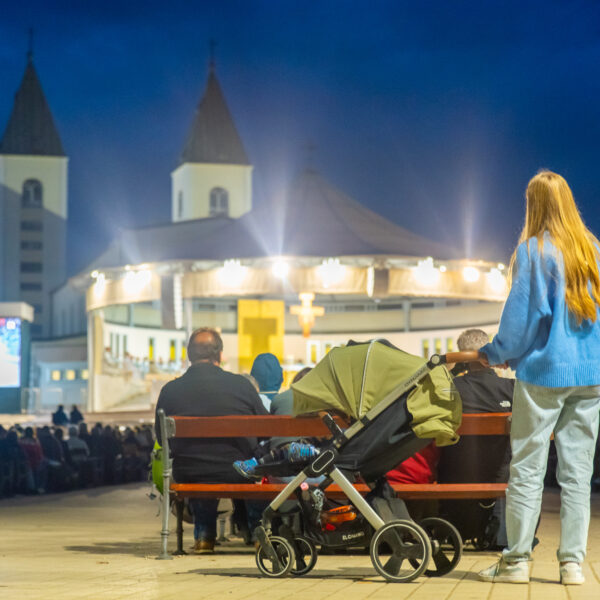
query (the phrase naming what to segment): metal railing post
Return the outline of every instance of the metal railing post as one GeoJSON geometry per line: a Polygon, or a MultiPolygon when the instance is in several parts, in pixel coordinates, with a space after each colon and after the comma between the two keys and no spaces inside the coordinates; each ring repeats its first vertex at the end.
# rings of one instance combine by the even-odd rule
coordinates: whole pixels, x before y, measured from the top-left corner
{"type": "Polygon", "coordinates": [[[167,548],[169,532],[169,522],[170,510],[169,495],[172,464],[172,460],[170,456],[168,436],[167,431],[166,416],[163,409],[159,409],[158,414],[162,445],[162,470],[163,482],[162,505],[162,519],[161,542],[161,549],[157,560],[170,560],[173,558],[168,552],[167,548]]]}

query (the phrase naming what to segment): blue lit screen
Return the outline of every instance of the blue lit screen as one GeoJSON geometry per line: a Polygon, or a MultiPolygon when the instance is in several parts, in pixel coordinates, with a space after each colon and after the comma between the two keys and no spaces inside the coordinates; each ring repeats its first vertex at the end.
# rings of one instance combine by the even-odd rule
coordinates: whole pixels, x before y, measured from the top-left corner
{"type": "Polygon", "coordinates": [[[16,318],[0,318],[0,387],[16,387],[20,386],[21,338],[21,320],[16,318]]]}

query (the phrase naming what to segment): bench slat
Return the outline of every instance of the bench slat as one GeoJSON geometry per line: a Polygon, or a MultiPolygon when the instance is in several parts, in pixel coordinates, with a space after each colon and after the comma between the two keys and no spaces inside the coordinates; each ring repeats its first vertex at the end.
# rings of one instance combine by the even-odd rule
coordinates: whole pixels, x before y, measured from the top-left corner
{"type": "MultiPolygon", "coordinates": [[[[323,436],[330,437],[330,432],[319,417],[264,416],[248,415],[237,415],[233,416],[209,417],[191,417],[175,416],[175,437],[182,438],[263,437],[319,437],[323,436]]],[[[461,435],[507,435],[510,431],[510,413],[487,413],[483,414],[464,414],[461,427],[458,432],[461,435]]],[[[344,423],[341,419],[335,418],[339,425],[343,427],[344,423]]]]}
{"type": "MultiPolygon", "coordinates": [[[[493,498],[504,496],[507,484],[481,484],[391,484],[393,488],[402,499],[476,499],[493,498]]],[[[172,484],[170,488],[178,497],[226,498],[271,499],[284,489],[285,484],[172,484]]],[[[338,485],[330,485],[326,490],[327,496],[337,499],[343,499],[347,497],[338,485]]],[[[355,484],[354,486],[361,494],[365,495],[371,490],[364,484],[355,484]]]]}

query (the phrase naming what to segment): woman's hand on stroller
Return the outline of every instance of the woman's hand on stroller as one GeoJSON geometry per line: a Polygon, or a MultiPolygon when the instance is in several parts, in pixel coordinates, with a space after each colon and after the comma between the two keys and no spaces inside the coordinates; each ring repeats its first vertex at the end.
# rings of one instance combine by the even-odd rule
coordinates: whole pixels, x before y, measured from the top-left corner
{"type": "Polygon", "coordinates": [[[489,362],[486,354],[480,352],[479,355],[479,360],[483,366],[487,368],[491,367],[503,369],[508,369],[509,367],[508,363],[504,363],[496,365],[491,365],[489,362]]]}

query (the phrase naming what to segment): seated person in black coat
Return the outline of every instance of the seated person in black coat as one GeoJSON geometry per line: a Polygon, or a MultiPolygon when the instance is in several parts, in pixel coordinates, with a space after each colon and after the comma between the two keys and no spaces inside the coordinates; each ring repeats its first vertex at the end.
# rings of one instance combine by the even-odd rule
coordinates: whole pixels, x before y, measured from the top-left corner
{"type": "MultiPolygon", "coordinates": [[[[438,470],[438,483],[506,483],[508,479],[511,453],[509,436],[503,435],[493,436],[463,436],[456,445],[441,448],[438,470]]],[[[486,368],[477,361],[463,367],[467,372],[454,378],[454,383],[462,399],[463,413],[512,412],[514,380],[498,376],[492,368],[486,368]]],[[[493,510],[493,501],[460,500],[462,501],[447,501],[442,504],[441,510],[448,519],[458,527],[466,540],[477,538],[479,545],[484,530],[493,510]]],[[[457,344],[460,351],[472,351],[477,350],[487,343],[490,337],[481,329],[468,329],[459,336],[457,344]]],[[[499,501],[497,511],[499,521],[503,522],[502,508],[504,503],[499,501]]],[[[498,541],[492,545],[502,545],[504,531],[497,531],[498,541]]]]}
{"type": "MultiPolygon", "coordinates": [[[[215,329],[203,328],[193,331],[188,344],[188,355],[191,365],[183,375],[166,384],[162,389],[155,410],[164,409],[166,416],[214,416],[237,415],[268,415],[258,394],[250,382],[242,376],[225,371],[218,366],[222,362],[223,343],[219,333],[215,329]]],[[[232,466],[235,460],[242,460],[251,455],[256,445],[256,438],[216,438],[212,439],[173,439],[171,443],[174,479],[179,483],[247,483],[246,479],[237,473],[232,466]]],[[[190,499],[190,507],[194,517],[195,552],[201,554],[212,553],[216,536],[217,499],[190,499]]],[[[261,515],[262,504],[246,502],[250,531],[256,526],[261,515]]],[[[160,429],[157,414],[155,424],[157,440],[161,443],[160,429]]]]}

